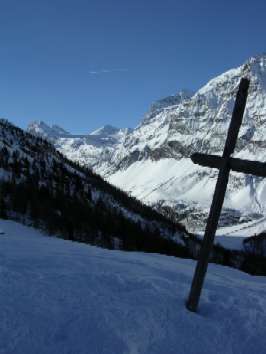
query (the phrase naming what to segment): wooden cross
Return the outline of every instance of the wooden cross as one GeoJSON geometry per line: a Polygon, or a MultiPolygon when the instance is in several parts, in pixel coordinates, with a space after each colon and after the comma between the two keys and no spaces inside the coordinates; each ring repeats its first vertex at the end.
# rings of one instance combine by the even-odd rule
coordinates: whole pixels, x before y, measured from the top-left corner
{"type": "Polygon", "coordinates": [[[262,163],[234,158],[231,158],[235,148],[239,131],[242,121],[246,103],[250,81],[246,78],[242,78],[240,83],[230,124],[226,140],[222,157],[214,155],[207,155],[199,153],[196,153],[191,156],[192,161],[203,166],[219,169],[218,177],[210,210],[203,240],[189,295],[186,305],[187,309],[196,313],[203,284],[208,265],[209,258],[212,248],[224,199],[227,187],[230,171],[230,170],[251,174],[262,177],[266,177],[266,163],[262,163]]]}

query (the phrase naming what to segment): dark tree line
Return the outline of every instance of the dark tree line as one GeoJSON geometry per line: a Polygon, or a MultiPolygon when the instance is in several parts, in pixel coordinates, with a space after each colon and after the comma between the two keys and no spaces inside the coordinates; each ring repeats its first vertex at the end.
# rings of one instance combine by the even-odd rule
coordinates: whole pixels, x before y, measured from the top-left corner
{"type": "Polygon", "coordinates": [[[168,238],[163,234],[162,229],[167,229],[168,234],[173,234],[177,231],[184,232],[183,228],[171,222],[161,215],[133,198],[129,197],[123,192],[107,183],[91,171],[68,160],[43,139],[26,134],[16,127],[8,126],[9,135],[2,130],[2,138],[5,142],[5,146],[0,149],[0,168],[5,171],[6,177],[0,183],[0,217],[15,217],[41,228],[51,234],[71,240],[83,242],[110,248],[118,248],[128,250],[164,253],[188,258],[188,252],[185,247],[168,238]],[[126,212],[139,216],[139,221],[127,216],[126,212]]]}

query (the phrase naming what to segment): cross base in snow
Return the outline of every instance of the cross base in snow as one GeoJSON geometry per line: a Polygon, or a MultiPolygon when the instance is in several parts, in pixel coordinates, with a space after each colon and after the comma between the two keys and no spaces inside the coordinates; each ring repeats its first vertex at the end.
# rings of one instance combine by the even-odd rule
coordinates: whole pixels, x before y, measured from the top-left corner
{"type": "Polygon", "coordinates": [[[245,160],[235,158],[231,158],[235,148],[239,131],[242,121],[246,103],[250,81],[246,78],[242,78],[240,83],[233,112],[228,132],[222,157],[211,155],[196,153],[191,156],[192,161],[203,166],[219,169],[219,173],[210,210],[202,245],[199,256],[188,299],[186,305],[187,309],[196,313],[203,284],[208,265],[209,258],[212,248],[224,199],[227,187],[230,171],[230,170],[251,174],[262,177],[266,177],[266,164],[264,163],[245,160]]]}

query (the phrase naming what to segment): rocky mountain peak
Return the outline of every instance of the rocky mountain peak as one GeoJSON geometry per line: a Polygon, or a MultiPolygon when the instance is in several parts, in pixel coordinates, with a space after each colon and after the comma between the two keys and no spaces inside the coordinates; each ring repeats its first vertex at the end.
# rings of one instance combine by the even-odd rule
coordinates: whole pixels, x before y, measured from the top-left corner
{"type": "Polygon", "coordinates": [[[111,125],[104,125],[104,126],[90,133],[90,135],[103,135],[101,136],[106,135],[104,136],[109,135],[113,135],[119,132],[120,129],[115,127],[111,125]]]}
{"type": "Polygon", "coordinates": [[[164,98],[158,100],[151,104],[149,112],[157,112],[163,109],[164,108],[180,104],[182,101],[188,99],[193,96],[194,92],[187,90],[184,89],[180,91],[173,95],[168,96],[164,98]]]}
{"type": "Polygon", "coordinates": [[[67,135],[71,134],[59,126],[58,125],[54,125],[50,126],[44,122],[40,120],[38,120],[31,122],[28,126],[27,131],[33,134],[34,135],[38,135],[47,138],[56,138],[65,136],[69,136],[67,135]]]}
{"type": "Polygon", "coordinates": [[[168,108],[173,106],[178,105],[183,101],[188,99],[193,96],[194,92],[186,89],[183,89],[175,94],[157,100],[152,103],[149,110],[145,115],[143,119],[144,124],[145,123],[161,112],[165,109],[169,109],[168,108]]]}

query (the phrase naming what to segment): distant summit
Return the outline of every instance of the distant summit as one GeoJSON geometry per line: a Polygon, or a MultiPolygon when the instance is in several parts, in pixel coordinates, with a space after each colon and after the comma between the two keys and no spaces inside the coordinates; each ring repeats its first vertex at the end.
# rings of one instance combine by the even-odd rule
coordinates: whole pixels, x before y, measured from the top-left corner
{"type": "Polygon", "coordinates": [[[91,133],[81,135],[69,133],[57,125],[50,126],[42,121],[34,121],[28,125],[27,131],[34,135],[43,137],[53,143],[56,148],[70,159],[78,162],[82,165],[92,167],[97,171],[97,165],[100,164],[103,172],[105,167],[109,167],[112,163],[120,146],[124,143],[126,136],[132,132],[132,130],[128,128],[122,129],[109,125],[105,125],[91,133]]]}
{"type": "Polygon", "coordinates": [[[180,104],[184,101],[192,97],[194,93],[193,91],[187,90],[186,91],[185,89],[180,91],[173,95],[171,95],[155,101],[151,104],[149,111],[145,114],[143,121],[143,122],[147,122],[148,121],[156,115],[163,111],[165,109],[169,109],[169,108],[180,104]]]}
{"type": "Polygon", "coordinates": [[[92,135],[113,135],[119,132],[120,129],[115,127],[111,125],[104,125],[104,126],[96,130],[89,134],[92,135]]]}
{"type": "Polygon", "coordinates": [[[180,104],[183,101],[192,97],[194,93],[195,92],[188,90],[184,89],[180,91],[173,95],[168,96],[164,98],[157,100],[150,106],[150,112],[158,111],[163,109],[164,108],[180,104]]]}
{"type": "Polygon", "coordinates": [[[42,121],[36,121],[38,120],[31,122],[28,126],[28,132],[32,133],[32,134],[41,136],[47,138],[54,138],[66,136],[70,135],[71,134],[59,126],[57,125],[53,125],[50,127],[49,125],[42,121]]]}

